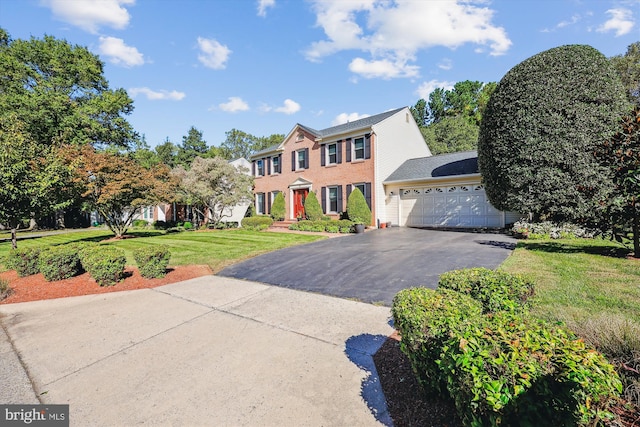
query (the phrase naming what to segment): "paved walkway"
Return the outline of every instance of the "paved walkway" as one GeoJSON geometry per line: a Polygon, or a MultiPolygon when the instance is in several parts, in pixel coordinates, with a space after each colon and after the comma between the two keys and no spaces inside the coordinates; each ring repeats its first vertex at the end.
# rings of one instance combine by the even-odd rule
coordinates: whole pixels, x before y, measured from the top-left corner
{"type": "Polygon", "coordinates": [[[393,331],[388,323],[389,309],[352,301],[221,277],[206,276],[158,288],[0,306],[0,321],[8,336],[0,334],[1,403],[25,403],[38,397],[43,403],[70,404],[71,425],[123,426],[137,424],[207,426],[362,426],[391,424],[373,361],[372,356],[393,331]]]}
{"type": "Polygon", "coordinates": [[[463,232],[415,229],[403,227],[394,227],[390,229],[373,230],[359,235],[350,235],[335,239],[328,239],[272,252],[230,266],[217,274],[227,277],[231,277],[358,300],[371,303],[380,303],[390,306],[396,293],[402,289],[415,286],[425,286],[436,289],[440,273],[456,269],[474,267],[496,268],[506,259],[515,247],[515,238],[500,234],[463,232]]]}

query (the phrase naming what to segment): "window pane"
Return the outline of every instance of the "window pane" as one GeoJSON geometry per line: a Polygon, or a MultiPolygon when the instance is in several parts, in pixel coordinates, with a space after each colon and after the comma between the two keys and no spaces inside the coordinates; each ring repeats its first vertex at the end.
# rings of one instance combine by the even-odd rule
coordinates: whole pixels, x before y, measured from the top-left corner
{"type": "Polygon", "coordinates": [[[264,174],[264,164],[262,160],[258,160],[257,165],[258,172],[258,176],[263,176],[264,174]]]}
{"type": "Polygon", "coordinates": [[[298,169],[304,169],[305,167],[305,151],[303,150],[297,152],[298,164],[298,169]]]}
{"type": "Polygon", "coordinates": [[[338,191],[337,187],[330,187],[329,190],[329,211],[333,212],[337,212],[337,207],[338,191]]]}
{"type": "Polygon", "coordinates": [[[273,157],[272,160],[272,173],[278,173],[279,171],[279,157],[273,157]]]}
{"type": "Polygon", "coordinates": [[[365,189],[365,185],[363,184],[356,184],[355,187],[356,189],[357,187],[366,198],[365,189]]]}
{"type": "Polygon", "coordinates": [[[365,146],[364,142],[364,138],[356,138],[354,141],[354,155],[355,159],[364,159],[364,146],[365,146]]]}
{"type": "Polygon", "coordinates": [[[337,148],[336,144],[331,144],[329,145],[328,146],[328,151],[329,163],[334,165],[337,161],[337,148]]]}

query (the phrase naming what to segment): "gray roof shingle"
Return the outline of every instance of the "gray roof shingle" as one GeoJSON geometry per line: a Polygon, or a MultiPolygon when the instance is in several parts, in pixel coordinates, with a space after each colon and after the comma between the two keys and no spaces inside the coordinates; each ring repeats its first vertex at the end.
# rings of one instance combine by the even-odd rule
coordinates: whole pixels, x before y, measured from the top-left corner
{"type": "Polygon", "coordinates": [[[317,137],[324,138],[331,136],[345,133],[361,129],[368,128],[392,116],[407,107],[402,107],[382,113],[381,113],[361,119],[317,131],[307,127],[303,127],[316,135],[317,137]]]}
{"type": "Polygon", "coordinates": [[[474,174],[479,173],[477,158],[477,151],[467,151],[433,156],[410,159],[406,161],[395,170],[384,182],[387,183],[401,181],[413,181],[451,176],[474,174]]]}

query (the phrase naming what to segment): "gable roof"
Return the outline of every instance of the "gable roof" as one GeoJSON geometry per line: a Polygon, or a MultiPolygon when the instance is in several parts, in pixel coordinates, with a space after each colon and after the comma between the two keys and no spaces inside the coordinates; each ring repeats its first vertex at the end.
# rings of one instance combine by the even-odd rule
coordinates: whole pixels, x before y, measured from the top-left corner
{"type": "Polygon", "coordinates": [[[301,129],[309,133],[318,139],[326,138],[337,135],[369,128],[374,125],[377,124],[403,110],[408,107],[401,107],[357,120],[319,130],[297,123],[281,143],[256,152],[251,155],[249,159],[254,159],[266,154],[271,154],[282,150],[284,142],[289,139],[296,129],[301,129]]]}
{"type": "Polygon", "coordinates": [[[477,157],[477,151],[473,151],[459,152],[433,156],[410,159],[406,161],[395,170],[383,183],[386,183],[426,180],[430,179],[463,175],[471,175],[479,173],[477,157]]]}

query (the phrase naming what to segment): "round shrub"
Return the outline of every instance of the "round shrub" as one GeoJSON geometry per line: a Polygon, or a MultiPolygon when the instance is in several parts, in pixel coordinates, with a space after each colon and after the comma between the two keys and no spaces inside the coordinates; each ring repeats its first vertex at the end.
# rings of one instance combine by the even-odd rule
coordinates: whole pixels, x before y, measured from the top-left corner
{"type": "Polygon", "coordinates": [[[79,256],[77,250],[73,247],[69,245],[63,245],[59,246],[53,246],[41,251],[39,258],[39,268],[44,277],[48,281],[54,281],[66,279],[74,276],[80,273],[82,269],[79,256]]]}
{"type": "Polygon", "coordinates": [[[137,220],[133,220],[132,225],[135,228],[144,228],[148,227],[149,223],[148,221],[141,219],[135,219],[137,220]]]}
{"type": "Polygon", "coordinates": [[[7,268],[10,269],[16,270],[20,278],[39,273],[39,262],[40,248],[29,248],[10,250],[5,263],[7,268]]]}
{"type": "Polygon", "coordinates": [[[593,154],[595,146],[617,132],[619,120],[629,109],[624,89],[616,72],[607,58],[594,48],[584,45],[569,45],[551,49],[535,55],[515,66],[503,77],[489,101],[483,116],[478,143],[478,161],[489,200],[498,209],[534,214],[534,219],[561,221],[592,217],[596,210],[594,201],[603,200],[612,186],[606,170],[598,164],[593,154]]]}
{"type": "Polygon", "coordinates": [[[448,289],[466,294],[481,302],[484,313],[494,313],[500,311],[508,311],[515,312],[524,310],[530,297],[534,295],[534,285],[532,281],[522,276],[484,268],[473,268],[450,271],[442,274],[439,279],[438,288],[448,289]]]}
{"type": "Polygon", "coordinates": [[[160,278],[165,276],[170,257],[169,249],[165,246],[149,246],[151,247],[141,248],[134,253],[134,257],[141,275],[146,278],[160,278]]]}
{"type": "Polygon", "coordinates": [[[283,192],[278,192],[275,197],[271,207],[271,216],[274,221],[284,221],[286,212],[285,207],[285,200],[283,192]]]}
{"type": "Polygon", "coordinates": [[[347,212],[349,219],[355,223],[370,225],[371,223],[371,211],[362,192],[356,187],[350,194],[347,201],[347,212]]]}
{"type": "Polygon", "coordinates": [[[114,246],[108,245],[97,245],[97,246],[83,250],[82,255],[82,263],[83,267],[100,286],[110,286],[119,282],[124,276],[124,271],[126,264],[126,257],[123,250],[114,246]]]}
{"type": "Polygon", "coordinates": [[[167,229],[168,225],[165,221],[159,220],[153,222],[152,227],[157,230],[167,229]]]}
{"type": "Polygon", "coordinates": [[[183,227],[185,230],[189,230],[193,229],[193,224],[191,222],[187,221],[185,221],[183,225],[183,227]]]}

